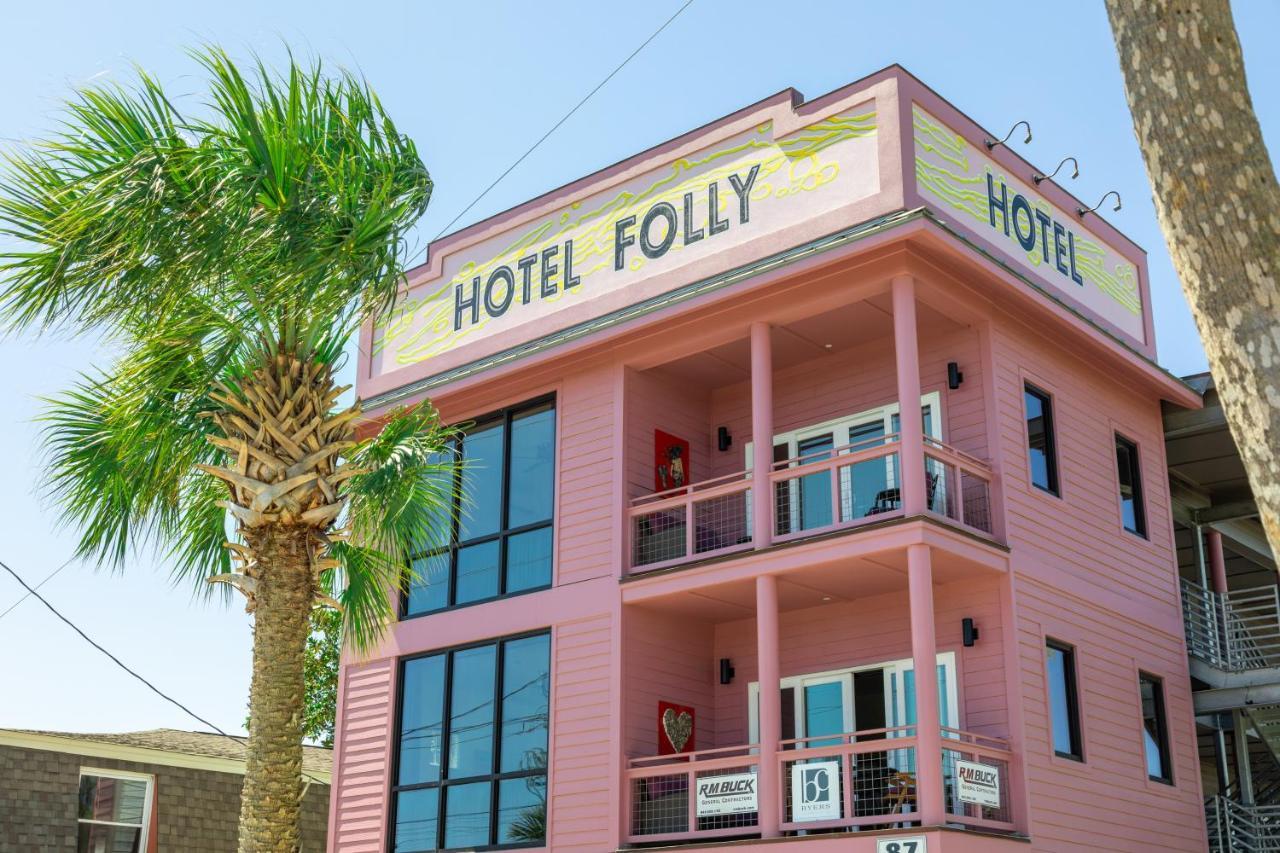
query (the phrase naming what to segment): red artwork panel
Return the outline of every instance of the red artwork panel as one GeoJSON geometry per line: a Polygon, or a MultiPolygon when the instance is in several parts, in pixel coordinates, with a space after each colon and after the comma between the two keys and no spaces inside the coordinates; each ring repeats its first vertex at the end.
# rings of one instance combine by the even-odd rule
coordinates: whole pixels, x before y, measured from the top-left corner
{"type": "Polygon", "coordinates": [[[695,713],[693,708],[665,701],[658,701],[658,754],[663,755],[694,751],[696,748],[695,713]]]}
{"type": "Polygon", "coordinates": [[[684,486],[690,482],[690,443],[685,440],[661,430],[655,430],[655,491],[660,492],[684,486]]]}

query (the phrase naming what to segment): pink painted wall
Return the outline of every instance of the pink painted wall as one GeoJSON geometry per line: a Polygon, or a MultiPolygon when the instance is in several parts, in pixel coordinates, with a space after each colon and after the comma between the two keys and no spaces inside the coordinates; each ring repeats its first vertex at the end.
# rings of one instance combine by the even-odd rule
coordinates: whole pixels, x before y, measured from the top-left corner
{"type": "MultiPolygon", "coordinates": [[[[781,676],[787,677],[911,658],[911,641],[906,591],[780,613],[781,676]]],[[[939,652],[956,652],[960,725],[963,729],[1001,738],[1010,736],[1006,710],[1001,618],[998,603],[999,578],[986,582],[943,585],[935,589],[935,627],[939,652]],[[960,629],[962,617],[974,617],[982,635],[975,647],[963,648],[960,629]]],[[[716,625],[713,658],[730,657],[737,673],[732,685],[715,685],[717,747],[749,743],[748,684],[758,679],[754,619],[745,619],[716,625]]]]}
{"type": "Polygon", "coordinates": [[[1079,359],[1050,340],[1013,324],[999,324],[993,336],[996,401],[1008,538],[1016,574],[1017,652],[1021,667],[1018,684],[1025,721],[1025,759],[1032,804],[1032,836],[1047,847],[1092,844],[1115,849],[1204,849],[1203,814],[1186,653],[1182,631],[1160,409],[1147,395],[1116,380],[1102,363],[1079,359]],[[1045,637],[1076,645],[1082,692],[1083,765],[1053,756],[1044,673],[1045,637]],[[1051,496],[1028,484],[1022,393],[1024,380],[1054,394],[1062,499],[1051,496]],[[1175,786],[1147,781],[1142,749],[1137,682],[1139,670],[1164,678],[1175,786]],[[1113,443],[1114,430],[1139,443],[1149,539],[1122,530],[1113,443]]]}

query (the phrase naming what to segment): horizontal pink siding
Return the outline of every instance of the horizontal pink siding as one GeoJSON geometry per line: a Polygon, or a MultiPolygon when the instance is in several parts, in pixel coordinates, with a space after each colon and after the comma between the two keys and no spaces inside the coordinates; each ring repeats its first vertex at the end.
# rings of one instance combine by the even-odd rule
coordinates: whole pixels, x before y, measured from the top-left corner
{"type": "Polygon", "coordinates": [[[548,809],[549,840],[551,849],[604,851],[616,846],[617,780],[609,778],[612,717],[610,662],[613,629],[608,614],[556,626],[554,633],[553,697],[550,759],[551,787],[548,809]]]}
{"type": "Polygon", "coordinates": [[[1204,850],[1205,836],[1187,662],[1182,631],[1160,409],[1155,398],[1119,383],[1110,371],[1055,347],[1053,342],[1011,325],[994,329],[993,354],[997,370],[995,393],[1006,510],[1006,528],[1016,575],[1018,686],[1025,727],[1025,762],[1032,807],[1032,835],[1037,847],[1050,850],[1075,848],[1204,850]],[[1043,646],[1046,636],[1077,646],[1085,764],[1053,756],[1043,646]],[[1052,393],[1062,498],[1050,496],[1029,485],[1023,401],[1024,380],[1052,393]],[[1137,678],[1139,669],[1164,678],[1175,785],[1171,787],[1146,779],[1137,678]],[[1128,534],[1121,526],[1113,433],[1118,431],[1139,444],[1149,538],[1128,534]]]}
{"type": "MultiPolygon", "coordinates": [[[[775,371],[773,379],[775,432],[782,433],[850,415],[897,401],[897,390],[892,337],[775,371]]],[[[987,456],[983,383],[977,336],[974,330],[964,329],[943,334],[920,337],[922,393],[940,392],[944,417],[943,440],[982,459],[987,456]],[[958,361],[965,376],[960,388],[952,391],[947,388],[947,367],[949,361],[958,361]]],[[[742,470],[745,465],[745,446],[751,440],[750,382],[741,382],[712,391],[709,430],[719,425],[728,425],[735,442],[730,451],[713,453],[712,477],[742,470]]]]}
{"type": "Polygon", "coordinates": [[[715,725],[715,662],[713,646],[714,627],[704,621],[657,612],[646,608],[632,607],[624,611],[624,728],[623,747],[628,756],[656,755],[658,750],[657,711],[659,700],[694,707],[696,726],[696,747],[701,749],[719,746],[715,725]]]}
{"type": "Polygon", "coordinates": [[[557,458],[558,487],[556,583],[563,585],[603,576],[612,572],[612,557],[620,546],[614,512],[615,424],[615,372],[607,366],[566,377],[563,383],[557,411],[560,439],[557,458]]]}
{"type": "Polygon", "coordinates": [[[342,716],[338,721],[335,762],[340,771],[334,780],[331,807],[336,810],[335,831],[329,849],[343,853],[379,853],[383,850],[388,817],[389,761],[395,703],[394,684],[394,661],[382,660],[366,664],[348,665],[345,670],[343,695],[341,699],[342,716]]]}

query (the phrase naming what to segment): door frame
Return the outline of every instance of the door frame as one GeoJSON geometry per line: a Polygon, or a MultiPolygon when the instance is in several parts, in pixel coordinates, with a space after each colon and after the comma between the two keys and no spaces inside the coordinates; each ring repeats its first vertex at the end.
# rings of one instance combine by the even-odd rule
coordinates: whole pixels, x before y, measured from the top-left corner
{"type": "MultiPolygon", "coordinates": [[[[897,714],[889,686],[890,673],[903,673],[914,670],[913,658],[906,658],[780,678],[780,689],[790,687],[794,690],[796,737],[804,737],[803,688],[804,683],[825,683],[842,677],[847,679],[847,706],[846,719],[851,721],[850,733],[856,730],[856,710],[853,706],[852,691],[853,677],[855,673],[882,669],[885,679],[885,715],[886,723],[896,718],[897,714]]],[[[947,696],[948,720],[941,720],[943,727],[961,729],[958,684],[957,654],[953,651],[938,651],[936,655],[936,663],[945,667],[947,674],[947,696]]],[[[748,682],[748,743],[759,743],[759,680],[748,682]]]]}

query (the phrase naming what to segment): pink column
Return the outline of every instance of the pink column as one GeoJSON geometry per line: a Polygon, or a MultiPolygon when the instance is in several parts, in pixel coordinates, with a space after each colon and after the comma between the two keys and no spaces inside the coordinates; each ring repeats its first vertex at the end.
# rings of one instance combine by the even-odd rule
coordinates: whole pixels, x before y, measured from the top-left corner
{"type": "Polygon", "coordinates": [[[923,429],[920,407],[920,381],[914,282],[910,276],[902,275],[892,279],[892,298],[898,399],[900,410],[900,439],[901,503],[906,517],[923,513],[926,504],[923,429]]]}
{"type": "Polygon", "coordinates": [[[1221,534],[1218,530],[1211,528],[1206,532],[1206,541],[1211,572],[1212,583],[1214,592],[1219,593],[1227,593],[1227,579],[1225,565],[1225,559],[1221,534]]]}
{"type": "Polygon", "coordinates": [[[771,330],[767,323],[753,322],[750,331],[751,359],[751,393],[753,450],[752,501],[752,526],[753,548],[767,548],[771,542],[773,526],[772,489],[768,480],[773,462],[772,438],[774,434],[773,417],[771,330]]]}
{"type": "Polygon", "coordinates": [[[917,741],[917,796],[922,826],[936,826],[944,822],[941,722],[936,670],[936,645],[930,548],[922,544],[912,544],[907,551],[911,632],[915,690],[917,741]]]}
{"type": "Polygon", "coordinates": [[[759,828],[762,838],[780,836],[780,771],[778,757],[778,748],[781,737],[781,713],[777,581],[773,575],[761,575],[756,578],[757,643],[759,690],[759,767],[757,781],[759,828]]]}

